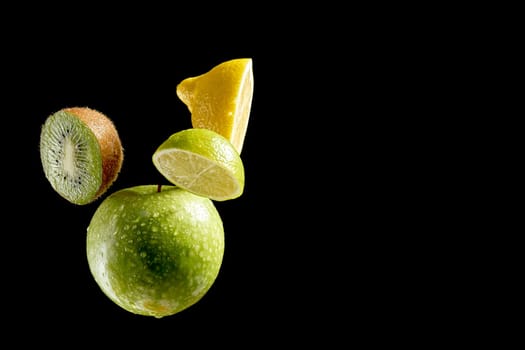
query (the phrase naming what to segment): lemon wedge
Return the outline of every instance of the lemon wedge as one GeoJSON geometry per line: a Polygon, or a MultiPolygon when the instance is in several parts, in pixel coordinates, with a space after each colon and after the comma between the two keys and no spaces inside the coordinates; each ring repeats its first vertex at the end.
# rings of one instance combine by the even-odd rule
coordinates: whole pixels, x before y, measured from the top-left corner
{"type": "Polygon", "coordinates": [[[253,63],[251,58],[239,58],[226,61],[217,65],[207,72],[197,76],[184,79],[177,85],[176,92],[178,97],[188,108],[191,114],[192,127],[197,128],[203,128],[213,130],[228,139],[240,154],[243,146],[250,114],[254,90],[253,63]]]}

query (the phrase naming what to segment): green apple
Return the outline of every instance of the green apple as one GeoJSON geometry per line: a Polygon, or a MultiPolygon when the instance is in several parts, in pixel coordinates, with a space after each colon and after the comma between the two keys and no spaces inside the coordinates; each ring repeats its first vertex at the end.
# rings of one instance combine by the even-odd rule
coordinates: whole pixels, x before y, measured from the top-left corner
{"type": "Polygon", "coordinates": [[[87,230],[87,256],[89,268],[97,284],[108,297],[119,306],[132,313],[160,318],[166,316],[172,315],[189,307],[201,299],[211,287],[218,275],[224,254],[224,232],[221,217],[210,199],[193,194],[176,186],[141,185],[117,191],[106,197],[95,212],[87,230]]]}

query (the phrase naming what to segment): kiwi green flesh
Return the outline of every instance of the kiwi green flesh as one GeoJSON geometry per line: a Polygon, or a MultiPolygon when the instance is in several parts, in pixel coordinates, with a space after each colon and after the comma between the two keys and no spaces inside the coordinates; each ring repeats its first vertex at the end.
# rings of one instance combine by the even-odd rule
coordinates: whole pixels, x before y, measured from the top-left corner
{"type": "Polygon", "coordinates": [[[102,157],[98,139],[88,126],[73,114],[61,110],[48,117],[41,130],[40,147],[40,154],[44,172],[53,189],[60,195],[72,203],[82,205],[93,201],[96,197],[102,182],[102,157]]]}
{"type": "Polygon", "coordinates": [[[102,161],[102,183],[95,197],[97,198],[103,194],[113,183],[117,178],[122,166],[124,154],[120,138],[113,122],[106,116],[100,112],[87,107],[72,107],[63,109],[63,110],[76,116],[93,132],[98,140],[102,161]]]}

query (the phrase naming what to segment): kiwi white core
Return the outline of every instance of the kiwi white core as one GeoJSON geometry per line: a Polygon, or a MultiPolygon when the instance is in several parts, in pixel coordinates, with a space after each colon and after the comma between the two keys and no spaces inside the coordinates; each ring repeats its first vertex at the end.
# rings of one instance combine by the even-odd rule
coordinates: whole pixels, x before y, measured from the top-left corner
{"type": "Polygon", "coordinates": [[[69,176],[73,177],[76,175],[75,158],[75,146],[70,137],[69,136],[65,138],[64,147],[64,151],[63,166],[64,172],[68,174],[69,176]]]}

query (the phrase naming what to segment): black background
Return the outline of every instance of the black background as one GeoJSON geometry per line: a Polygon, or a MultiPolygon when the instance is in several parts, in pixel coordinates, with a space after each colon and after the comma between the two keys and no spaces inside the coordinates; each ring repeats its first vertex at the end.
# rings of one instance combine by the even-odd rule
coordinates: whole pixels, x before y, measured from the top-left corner
{"type": "Polygon", "coordinates": [[[424,35],[412,36],[418,29],[397,30],[398,24],[377,17],[376,8],[363,17],[357,10],[348,19],[320,12],[310,17],[280,10],[253,23],[257,8],[249,11],[248,21],[217,16],[215,21],[204,20],[200,13],[128,6],[112,12],[107,8],[57,9],[61,15],[37,15],[51,10],[32,7],[33,19],[20,13],[1,12],[10,21],[0,21],[1,67],[1,135],[3,198],[1,242],[3,339],[48,345],[148,344],[173,347],[200,344],[212,345],[269,346],[322,343],[326,347],[366,342],[417,341],[417,337],[443,338],[452,324],[461,329],[469,309],[456,308],[455,303],[462,302],[461,285],[463,274],[452,280],[456,242],[442,237],[459,229],[449,221],[451,206],[461,207],[446,186],[455,179],[437,150],[445,144],[438,131],[454,126],[443,121],[441,110],[447,102],[448,78],[437,77],[433,43],[424,35]],[[123,169],[108,193],[125,187],[165,182],[150,161],[155,148],[172,133],[190,126],[190,113],[176,95],[176,86],[182,79],[203,73],[223,61],[243,57],[252,57],[255,87],[251,114],[242,155],[246,172],[245,192],[237,199],[216,204],[225,226],[226,246],[222,268],[214,285],[201,301],[181,313],[160,319],[134,315],[113,304],[99,289],[89,272],[85,252],[85,235],[90,219],[103,198],[86,206],[74,206],[57,195],[45,178],[40,163],[38,145],[41,126],[49,115],[66,106],[88,106],[99,110],[114,120],[125,150],[123,169]]]}
{"type": "MultiPolygon", "coordinates": [[[[325,337],[324,324],[346,314],[341,296],[347,293],[348,276],[335,273],[344,257],[331,252],[342,247],[335,232],[338,205],[318,199],[321,194],[337,195],[337,189],[330,184],[317,185],[324,171],[320,163],[330,162],[320,150],[330,125],[318,122],[316,101],[318,73],[311,69],[318,48],[294,40],[295,35],[240,38],[234,29],[186,38],[173,20],[144,25],[136,18],[125,25],[110,26],[109,18],[98,18],[98,24],[75,26],[71,21],[45,22],[15,36],[5,32],[3,66],[3,109],[2,147],[4,156],[3,175],[9,200],[4,203],[10,228],[3,230],[3,289],[9,335],[21,330],[37,335],[42,344],[107,342],[117,344],[147,341],[151,344],[173,345],[208,341],[214,344],[265,344],[325,337]],[[85,253],[86,229],[97,206],[110,192],[133,185],[167,183],[152,165],[151,157],[156,147],[174,132],[190,127],[190,113],[176,95],[176,85],[185,78],[201,74],[225,60],[245,57],[253,58],[254,94],[249,124],[242,153],[246,174],[245,190],[241,198],[216,204],[225,226],[226,246],[222,267],[216,282],[201,301],[181,313],[160,319],[131,314],[111,302],[101,291],[90,274],[85,253]],[[123,143],[125,158],[119,178],[97,202],[77,207],[58,196],[43,175],[38,150],[40,128],[48,116],[63,107],[87,106],[101,111],[113,120],[123,143]],[[331,213],[332,220],[322,219],[321,211],[331,213]],[[306,126],[317,120],[314,128],[306,126]]],[[[328,334],[336,334],[343,325],[328,326],[328,334]]],[[[325,70],[337,69],[328,65],[325,70]]]]}

